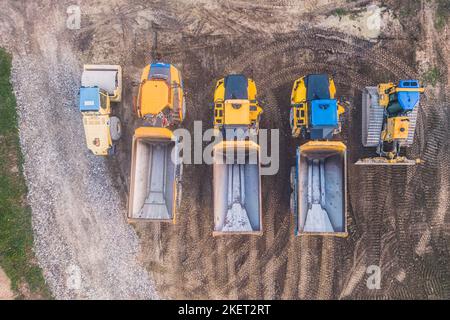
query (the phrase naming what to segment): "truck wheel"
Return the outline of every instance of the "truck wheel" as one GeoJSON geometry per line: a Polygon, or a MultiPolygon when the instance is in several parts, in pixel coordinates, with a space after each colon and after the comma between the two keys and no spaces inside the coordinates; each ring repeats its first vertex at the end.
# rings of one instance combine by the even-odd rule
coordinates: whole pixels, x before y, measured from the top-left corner
{"type": "Polygon", "coordinates": [[[176,204],[178,210],[181,206],[182,196],[182,184],[183,168],[183,164],[181,164],[177,166],[176,174],[177,178],[176,177],[177,195],[176,204]]]}
{"type": "Polygon", "coordinates": [[[295,213],[295,196],[293,191],[290,196],[290,211],[293,216],[295,213]]]}
{"type": "Polygon", "coordinates": [[[184,121],[186,114],[186,101],[184,95],[183,97],[182,108],[181,113],[182,111],[182,117],[180,122],[184,121]]]}
{"type": "Polygon", "coordinates": [[[114,116],[112,117],[110,117],[110,134],[113,141],[116,141],[120,139],[122,132],[121,123],[119,118],[114,116]]]}
{"type": "Polygon", "coordinates": [[[116,153],[116,147],[117,146],[113,145],[108,149],[108,156],[114,156],[116,153]]]}
{"type": "Polygon", "coordinates": [[[289,113],[289,120],[291,129],[294,129],[294,112],[292,106],[289,113]]]}
{"type": "Polygon", "coordinates": [[[290,177],[290,185],[292,189],[293,190],[294,190],[295,178],[295,171],[296,167],[294,165],[292,168],[291,166],[290,177]]]}
{"type": "Polygon", "coordinates": [[[132,110],[133,114],[137,114],[136,115],[138,114],[137,109],[137,97],[135,96],[133,96],[132,103],[132,110]]]}
{"type": "Polygon", "coordinates": [[[178,187],[176,203],[177,208],[178,210],[181,206],[182,198],[182,184],[180,183],[178,183],[177,186],[178,187]]]}

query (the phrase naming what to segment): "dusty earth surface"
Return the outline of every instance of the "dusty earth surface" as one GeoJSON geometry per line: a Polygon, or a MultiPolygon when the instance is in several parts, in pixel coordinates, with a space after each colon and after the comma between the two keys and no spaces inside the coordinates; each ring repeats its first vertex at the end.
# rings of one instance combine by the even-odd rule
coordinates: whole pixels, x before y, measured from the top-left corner
{"type": "Polygon", "coordinates": [[[1,267],[0,269],[0,300],[9,300],[14,299],[15,296],[11,288],[11,282],[10,280],[5,273],[1,267]]]}
{"type": "Polygon", "coordinates": [[[32,207],[36,254],[50,287],[57,298],[293,298],[297,299],[360,298],[450,298],[449,206],[450,168],[449,137],[450,114],[448,105],[450,54],[448,25],[438,32],[434,26],[436,4],[432,1],[406,1],[401,5],[394,1],[252,1],[248,0],[210,1],[79,1],[82,15],[80,30],[68,30],[66,25],[68,1],[43,1],[38,3],[2,0],[0,4],[0,43],[14,54],[14,85],[18,99],[22,147],[25,155],[25,172],[30,191],[29,200],[32,207]],[[264,111],[262,128],[280,128],[280,169],[276,175],[263,177],[263,236],[212,237],[212,168],[206,165],[186,165],[183,179],[183,199],[176,225],[136,224],[134,231],[124,220],[129,176],[131,136],[136,124],[131,111],[132,97],[136,90],[132,85],[140,76],[141,69],[157,54],[182,69],[187,93],[187,120],[183,125],[192,130],[194,120],[203,120],[203,130],[212,125],[211,103],[215,80],[230,72],[241,72],[255,79],[264,111]],[[348,102],[341,139],[348,145],[348,238],[293,237],[294,224],[289,208],[289,172],[294,160],[295,147],[304,142],[290,138],[288,122],[289,96],[293,80],[312,72],[326,72],[334,76],[339,96],[348,102]],[[434,87],[428,86],[422,99],[414,145],[406,153],[411,157],[420,157],[424,163],[411,167],[356,167],[353,162],[374,152],[361,146],[361,90],[364,86],[407,78],[421,78],[423,73],[435,65],[442,76],[434,87]],[[81,118],[76,106],[82,63],[120,63],[124,69],[124,100],[117,110],[126,126],[117,157],[106,159],[93,157],[85,147],[81,118]],[[372,265],[381,267],[381,285],[379,289],[368,289],[368,267],[372,265]]]}

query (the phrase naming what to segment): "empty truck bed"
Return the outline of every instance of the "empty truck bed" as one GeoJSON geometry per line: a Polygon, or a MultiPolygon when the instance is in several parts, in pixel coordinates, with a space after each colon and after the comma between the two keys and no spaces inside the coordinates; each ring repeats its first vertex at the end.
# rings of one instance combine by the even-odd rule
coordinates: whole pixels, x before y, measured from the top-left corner
{"type": "Polygon", "coordinates": [[[325,234],[345,236],[347,231],[346,226],[346,149],[344,144],[340,142],[322,141],[324,142],[310,142],[300,147],[297,152],[296,178],[294,192],[295,192],[294,211],[296,218],[296,225],[297,234],[325,234]]]}
{"type": "Polygon", "coordinates": [[[176,189],[177,165],[172,161],[171,154],[176,145],[174,141],[160,137],[135,137],[133,141],[131,179],[129,218],[134,219],[142,219],[170,221],[174,219],[176,202],[176,189]]]}
{"type": "Polygon", "coordinates": [[[260,194],[261,186],[260,181],[259,146],[240,141],[238,142],[227,142],[217,145],[214,149],[214,163],[213,167],[214,183],[214,235],[225,234],[262,234],[261,217],[261,207],[260,194]],[[237,156],[237,152],[242,153],[242,157],[237,156]],[[235,154],[230,153],[230,150],[235,150],[235,154]]]}

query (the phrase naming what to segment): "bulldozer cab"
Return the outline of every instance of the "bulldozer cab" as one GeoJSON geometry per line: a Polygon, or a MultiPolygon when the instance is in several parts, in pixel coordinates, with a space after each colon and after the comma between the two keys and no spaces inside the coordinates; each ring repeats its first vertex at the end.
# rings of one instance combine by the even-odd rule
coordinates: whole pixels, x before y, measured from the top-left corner
{"type": "Polygon", "coordinates": [[[398,85],[391,83],[382,83],[377,86],[365,87],[362,93],[362,143],[364,147],[375,147],[378,156],[360,159],[354,164],[359,165],[413,165],[420,163],[420,159],[408,159],[400,154],[401,147],[408,147],[413,143],[418,113],[418,106],[420,99],[420,94],[425,90],[420,85],[418,80],[400,80],[398,85]]]}

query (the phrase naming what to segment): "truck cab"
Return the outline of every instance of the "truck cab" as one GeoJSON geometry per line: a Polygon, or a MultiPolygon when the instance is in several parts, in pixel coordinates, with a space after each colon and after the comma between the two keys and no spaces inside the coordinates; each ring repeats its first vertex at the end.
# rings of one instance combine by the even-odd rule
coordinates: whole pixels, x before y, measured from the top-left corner
{"type": "Polygon", "coordinates": [[[253,130],[256,134],[259,127],[259,121],[262,110],[257,100],[257,91],[255,83],[252,79],[246,77],[240,74],[233,74],[221,79],[217,81],[214,96],[214,127],[219,130],[223,131],[224,136],[229,133],[238,128],[244,131],[249,130],[253,130]]]}
{"type": "Polygon", "coordinates": [[[139,89],[137,97],[135,101],[135,111],[139,118],[143,119],[148,125],[158,127],[166,127],[180,123],[184,120],[186,108],[185,104],[183,83],[180,71],[171,64],[160,62],[155,62],[148,65],[143,69],[140,81],[139,89]]]}
{"type": "Polygon", "coordinates": [[[336,90],[334,80],[326,74],[313,74],[297,79],[294,83],[291,96],[290,123],[293,137],[297,137],[301,135],[312,140],[330,139],[335,134],[340,133],[340,124],[339,119],[344,110],[335,97],[336,90]]]}

